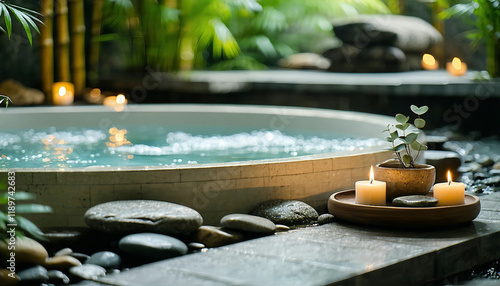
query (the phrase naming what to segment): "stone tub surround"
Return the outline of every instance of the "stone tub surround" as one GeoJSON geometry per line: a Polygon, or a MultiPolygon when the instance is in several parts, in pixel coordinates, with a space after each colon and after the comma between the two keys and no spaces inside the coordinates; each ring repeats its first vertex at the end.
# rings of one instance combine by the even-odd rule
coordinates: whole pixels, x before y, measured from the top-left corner
{"type": "Polygon", "coordinates": [[[145,167],[68,169],[64,170],[52,169],[38,170],[28,169],[16,169],[16,190],[36,194],[36,203],[52,206],[54,212],[49,214],[25,215],[40,227],[67,227],[86,226],[83,217],[88,208],[109,201],[142,199],[167,201],[191,207],[201,213],[205,224],[218,224],[223,216],[232,213],[247,213],[260,202],[271,199],[295,199],[303,201],[322,211],[328,198],[333,192],[353,188],[356,181],[368,178],[369,167],[392,157],[391,152],[387,151],[376,152],[335,157],[326,154],[280,159],[228,163],[189,165],[181,165],[173,167],[145,167]]]}
{"type": "Polygon", "coordinates": [[[119,274],[98,278],[103,284],[96,282],[83,282],[77,285],[86,286],[112,285],[288,285],[423,285],[428,282],[442,279],[456,273],[470,269],[474,266],[500,258],[500,250],[498,243],[500,236],[500,210],[496,206],[500,200],[500,192],[481,197],[483,209],[479,216],[472,222],[461,226],[428,230],[405,230],[370,227],[341,222],[332,223],[315,227],[309,227],[208,250],[207,252],[193,254],[141,266],[119,274]]]}

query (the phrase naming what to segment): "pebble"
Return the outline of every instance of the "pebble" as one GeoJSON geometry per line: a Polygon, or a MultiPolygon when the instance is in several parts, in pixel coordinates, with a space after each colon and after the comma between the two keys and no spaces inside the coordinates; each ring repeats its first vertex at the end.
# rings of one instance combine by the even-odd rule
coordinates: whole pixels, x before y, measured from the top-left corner
{"type": "Polygon", "coordinates": [[[106,270],[102,267],[97,265],[89,264],[83,264],[85,265],[76,266],[69,269],[69,272],[73,275],[79,278],[87,280],[94,280],[98,278],[98,277],[105,276],[106,274],[106,270]]]}
{"type": "Polygon", "coordinates": [[[39,265],[29,268],[28,268],[17,273],[18,276],[20,280],[24,283],[40,283],[48,280],[49,278],[47,274],[48,273],[47,269],[39,265]]]}
{"type": "Polygon", "coordinates": [[[150,232],[160,233],[170,235],[187,235],[195,231],[203,222],[202,216],[195,210],[181,205],[163,201],[145,200],[128,200],[126,201],[113,201],[97,205],[89,209],[85,214],[85,222],[92,228],[107,232],[118,233],[127,233],[150,232]]]}
{"type": "Polygon", "coordinates": [[[113,252],[107,251],[103,251],[92,254],[87,260],[86,260],[84,264],[91,264],[98,265],[102,267],[107,269],[118,268],[118,267],[121,263],[121,257],[117,254],[113,252]]]}
{"type": "Polygon", "coordinates": [[[276,231],[280,231],[281,232],[285,231],[289,231],[290,229],[291,228],[285,225],[280,224],[276,224],[276,231]]]}
{"type": "Polygon", "coordinates": [[[54,256],[56,257],[49,258],[44,262],[43,266],[51,270],[57,270],[66,271],[72,267],[82,265],[80,261],[77,259],[71,256],[54,256]]]}
{"type": "Polygon", "coordinates": [[[9,276],[10,273],[12,272],[6,269],[0,269],[0,285],[6,286],[17,285],[19,282],[19,278],[16,273],[15,275],[14,273],[14,277],[9,276]]]}
{"type": "Polygon", "coordinates": [[[497,162],[493,165],[493,169],[498,170],[500,170],[500,162],[497,162]]]}
{"type": "Polygon", "coordinates": [[[301,225],[306,225],[311,224],[317,221],[318,215],[317,211],[306,203],[295,200],[270,200],[262,203],[250,212],[250,214],[266,218],[277,224],[283,224],[288,226],[301,225]]]}
{"type": "Polygon", "coordinates": [[[322,225],[335,222],[336,220],[335,216],[331,214],[323,214],[319,216],[317,221],[319,225],[322,225]]]}
{"type": "Polygon", "coordinates": [[[60,250],[55,253],[54,256],[71,256],[69,255],[73,254],[73,250],[70,248],[64,248],[60,250]]]}
{"type": "MultiPolygon", "coordinates": [[[[15,256],[17,265],[22,264],[41,265],[44,263],[48,256],[47,250],[37,241],[28,237],[17,237],[15,242],[16,252],[15,256]]],[[[8,257],[11,251],[8,249],[8,245],[0,242],[0,254],[4,257],[8,257]]]]}
{"type": "Polygon", "coordinates": [[[195,238],[196,236],[196,241],[201,243],[210,248],[217,247],[234,243],[242,241],[244,237],[242,234],[226,229],[221,229],[220,227],[208,226],[201,226],[196,233],[195,238]]]}
{"type": "Polygon", "coordinates": [[[403,196],[395,198],[392,202],[393,206],[410,207],[432,207],[437,205],[438,201],[439,200],[433,197],[420,195],[411,195],[409,196],[403,196]]]}
{"type": "Polygon", "coordinates": [[[86,254],[80,253],[72,253],[71,256],[77,259],[82,263],[84,263],[86,260],[90,258],[90,256],[86,254]]]}
{"type": "Polygon", "coordinates": [[[196,242],[192,242],[188,244],[188,248],[195,250],[199,250],[207,247],[204,244],[196,242]]]}
{"type": "Polygon", "coordinates": [[[471,163],[464,164],[457,169],[458,172],[462,173],[473,172],[477,172],[481,170],[482,168],[482,167],[479,163],[475,162],[471,162],[471,163]]]}
{"type": "Polygon", "coordinates": [[[489,167],[494,165],[495,163],[495,161],[488,156],[487,156],[483,155],[485,156],[480,156],[480,157],[477,161],[481,166],[485,167],[489,167]]]}
{"type": "Polygon", "coordinates": [[[494,176],[487,178],[482,181],[483,183],[487,185],[498,186],[500,183],[500,176],[494,176]]]}
{"type": "Polygon", "coordinates": [[[186,254],[189,248],[181,241],[173,237],[161,234],[153,233],[139,233],[125,236],[119,242],[119,248],[123,251],[135,255],[153,259],[165,259],[186,254]]]}
{"type": "Polygon", "coordinates": [[[67,284],[71,281],[70,280],[67,275],[62,272],[58,270],[50,270],[47,272],[48,280],[50,283],[59,284],[67,284]]]}
{"type": "Polygon", "coordinates": [[[273,234],[276,229],[276,225],[271,221],[265,218],[257,216],[244,214],[231,214],[223,217],[220,222],[221,226],[226,228],[256,233],[269,234],[273,234]]]}

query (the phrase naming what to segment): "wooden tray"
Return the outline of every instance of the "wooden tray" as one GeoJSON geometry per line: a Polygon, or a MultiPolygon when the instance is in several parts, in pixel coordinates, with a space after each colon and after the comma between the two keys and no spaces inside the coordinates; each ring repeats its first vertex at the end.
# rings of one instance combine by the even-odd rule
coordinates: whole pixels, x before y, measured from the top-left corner
{"type": "Polygon", "coordinates": [[[471,195],[465,195],[465,203],[462,205],[446,206],[428,207],[396,207],[389,203],[385,206],[376,206],[359,204],[355,203],[355,190],[352,190],[338,192],[331,195],[328,201],[328,209],[330,213],[341,219],[352,222],[369,225],[392,227],[415,227],[420,228],[431,227],[448,226],[460,224],[471,221],[477,217],[481,208],[479,198],[471,195]]]}

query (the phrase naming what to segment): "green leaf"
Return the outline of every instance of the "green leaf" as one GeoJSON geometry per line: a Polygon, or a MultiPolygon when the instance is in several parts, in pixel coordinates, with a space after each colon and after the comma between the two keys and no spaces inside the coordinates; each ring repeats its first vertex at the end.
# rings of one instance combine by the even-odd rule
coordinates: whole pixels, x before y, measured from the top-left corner
{"type": "Polygon", "coordinates": [[[396,140],[399,136],[397,131],[394,131],[390,133],[390,137],[395,140],[395,138],[396,140]]]}
{"type": "Polygon", "coordinates": [[[396,114],[395,118],[397,122],[404,124],[404,123],[408,122],[409,118],[409,116],[407,117],[404,115],[400,113],[396,114]]]}
{"type": "Polygon", "coordinates": [[[12,22],[9,11],[8,10],[6,5],[2,3],[0,3],[0,9],[4,10],[3,11],[4,19],[6,25],[8,37],[10,38],[12,29],[12,22]]]}
{"type": "Polygon", "coordinates": [[[409,123],[405,123],[403,124],[397,124],[395,127],[399,129],[404,131],[405,130],[411,125],[409,123]]]}
{"type": "Polygon", "coordinates": [[[52,208],[48,206],[44,205],[36,204],[22,204],[16,206],[16,213],[48,213],[52,212],[52,208]]]}
{"type": "Polygon", "coordinates": [[[406,144],[410,144],[414,142],[417,139],[418,135],[417,133],[409,133],[404,139],[404,140],[406,144]]]}
{"type": "Polygon", "coordinates": [[[414,123],[415,127],[419,128],[423,128],[424,127],[426,123],[424,119],[420,118],[416,118],[414,121],[414,123]]]}
{"type": "Polygon", "coordinates": [[[404,163],[407,164],[411,164],[412,160],[411,156],[407,155],[404,155],[403,158],[402,157],[404,163]]]}
{"type": "Polygon", "coordinates": [[[14,8],[8,6],[8,8],[14,15],[22,25],[26,33],[28,39],[30,43],[31,46],[32,44],[32,37],[30,27],[24,16],[24,13],[14,8]]]}
{"type": "Polygon", "coordinates": [[[418,107],[414,105],[411,105],[410,108],[414,113],[418,115],[422,115],[428,111],[428,106],[426,106],[418,107]]]}
{"type": "Polygon", "coordinates": [[[20,229],[26,232],[31,235],[37,239],[44,241],[48,241],[47,240],[43,235],[42,237],[43,232],[33,223],[24,217],[16,216],[16,220],[20,229]]]}
{"type": "Polygon", "coordinates": [[[386,141],[390,142],[394,142],[394,140],[396,140],[391,137],[386,137],[386,139],[385,137],[386,141]]]}
{"type": "Polygon", "coordinates": [[[404,150],[405,149],[405,145],[407,145],[403,143],[401,144],[396,146],[394,149],[395,152],[399,152],[404,150]]]}
{"type": "Polygon", "coordinates": [[[420,142],[416,141],[415,141],[411,143],[410,146],[413,150],[419,151],[421,149],[422,145],[420,142]]]}

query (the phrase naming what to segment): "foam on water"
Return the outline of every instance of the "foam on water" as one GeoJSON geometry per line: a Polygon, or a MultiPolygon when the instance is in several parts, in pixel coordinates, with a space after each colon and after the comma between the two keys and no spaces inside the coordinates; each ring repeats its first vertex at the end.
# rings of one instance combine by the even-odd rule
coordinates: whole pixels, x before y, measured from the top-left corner
{"type": "Polygon", "coordinates": [[[0,167],[5,168],[68,167],[111,166],[154,166],[239,161],[280,158],[331,152],[340,152],[362,150],[369,147],[378,146],[382,149],[386,142],[375,138],[362,139],[344,135],[332,135],[327,138],[315,136],[289,135],[277,130],[258,130],[227,135],[207,135],[191,134],[180,131],[167,131],[161,127],[149,128],[130,127],[121,129],[114,127],[106,131],[84,128],[77,128],[60,130],[53,127],[46,130],[32,130],[0,132],[0,167]]]}

